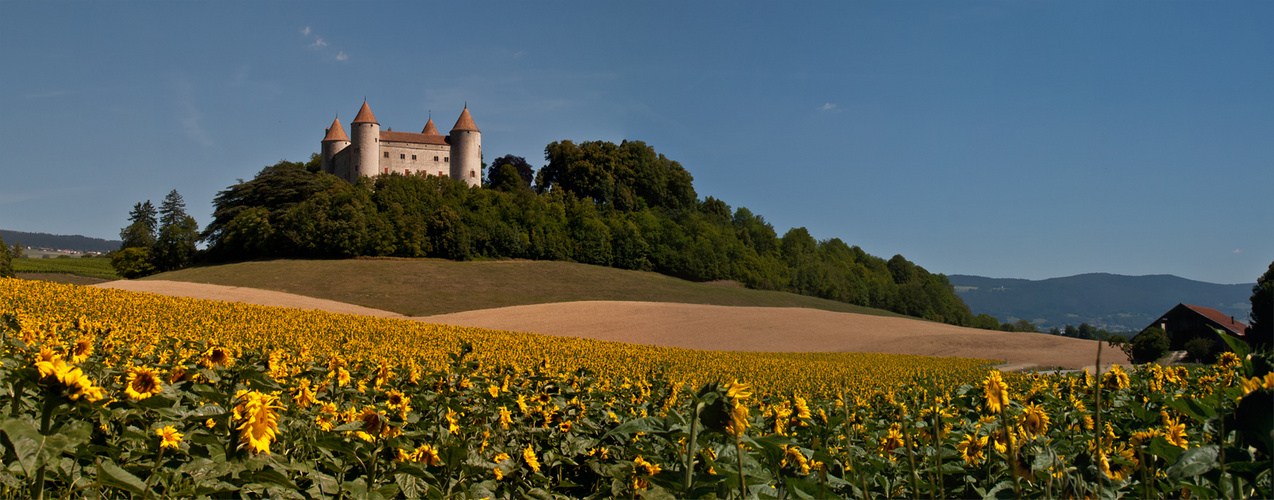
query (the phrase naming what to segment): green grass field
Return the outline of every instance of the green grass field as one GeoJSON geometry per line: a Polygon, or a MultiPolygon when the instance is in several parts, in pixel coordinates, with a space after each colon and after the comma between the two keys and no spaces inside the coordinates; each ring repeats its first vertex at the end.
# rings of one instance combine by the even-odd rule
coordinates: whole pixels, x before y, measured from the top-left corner
{"type": "Polygon", "coordinates": [[[16,273],[56,273],[109,280],[121,279],[110,264],[110,259],[106,257],[90,257],[88,258],[43,258],[35,259],[31,258],[13,259],[13,266],[16,273]]]}
{"type": "Polygon", "coordinates": [[[146,278],[247,287],[279,291],[338,301],[391,311],[410,316],[420,316],[519,305],[591,300],[645,301],[740,306],[796,307],[887,316],[902,316],[885,311],[784,292],[750,290],[734,284],[695,283],[654,273],[562,262],[540,261],[494,261],[460,262],[436,259],[353,259],[349,260],[289,260],[259,261],[183,269],[146,278]]]}

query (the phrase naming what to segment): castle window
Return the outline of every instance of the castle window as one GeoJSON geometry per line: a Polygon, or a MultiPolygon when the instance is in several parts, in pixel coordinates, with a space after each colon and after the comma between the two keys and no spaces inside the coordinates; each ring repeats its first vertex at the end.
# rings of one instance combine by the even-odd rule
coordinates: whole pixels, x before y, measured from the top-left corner
{"type": "Polygon", "coordinates": [[[400,159],[405,159],[405,154],[400,154],[400,159]]]}
{"type": "Polygon", "coordinates": [[[433,161],[437,162],[438,160],[439,162],[439,158],[438,156],[434,156],[433,161]]]}
{"type": "Polygon", "coordinates": [[[384,158],[389,158],[389,154],[388,152],[384,152],[383,155],[384,158]]]}
{"type": "Polygon", "coordinates": [[[470,171],[470,176],[471,178],[475,178],[476,176],[476,172],[474,171],[470,171]]]}
{"type": "Polygon", "coordinates": [[[390,169],[386,168],[382,170],[385,171],[382,173],[388,174],[390,169]]]}
{"type": "Polygon", "coordinates": [[[417,160],[417,155],[412,155],[412,158],[410,159],[414,160],[412,161],[417,160]]]}
{"type": "Polygon", "coordinates": [[[449,157],[444,157],[444,161],[447,162],[449,162],[449,157]]]}

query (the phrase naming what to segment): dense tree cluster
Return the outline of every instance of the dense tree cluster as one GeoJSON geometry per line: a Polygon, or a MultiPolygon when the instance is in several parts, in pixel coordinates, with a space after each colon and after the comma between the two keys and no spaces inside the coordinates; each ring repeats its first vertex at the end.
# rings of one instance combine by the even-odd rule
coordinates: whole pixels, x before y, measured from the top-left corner
{"type": "Polygon", "coordinates": [[[1077,327],[1068,323],[1064,328],[1060,329],[1056,327],[1050,329],[1049,333],[1055,335],[1088,340],[1109,340],[1112,336],[1112,332],[1092,326],[1086,323],[1082,323],[1077,327]]]}
{"type": "Polygon", "coordinates": [[[641,142],[592,142],[577,144],[565,140],[546,147],[547,165],[538,172],[534,186],[527,184],[526,160],[516,157],[498,158],[489,170],[489,189],[472,189],[446,178],[421,175],[383,175],[350,184],[335,177],[309,170],[302,163],[282,162],[264,169],[252,180],[240,182],[217,194],[213,221],[203,233],[211,260],[238,260],[275,257],[336,258],[362,256],[437,257],[450,259],[503,258],[569,261],[628,269],[653,271],[695,281],[736,280],[752,288],[787,291],[899,312],[904,314],[959,325],[1001,327],[994,317],[974,317],[943,274],[933,274],[898,255],[886,261],[836,239],[816,241],[805,228],[794,228],[780,237],[761,216],[710,197],[698,200],[688,171],[641,142]]]}
{"type": "Polygon", "coordinates": [[[1274,345],[1274,262],[1271,262],[1266,272],[1259,278],[1253,288],[1253,292],[1250,298],[1252,309],[1250,315],[1250,327],[1246,336],[1249,343],[1255,346],[1262,346],[1267,349],[1274,345]]]}
{"type": "Polygon", "coordinates": [[[129,224],[120,231],[122,241],[120,250],[112,255],[111,264],[122,277],[135,278],[159,272],[174,270],[189,266],[197,256],[197,245],[200,235],[198,225],[195,219],[186,213],[184,199],[176,190],[172,190],[165,198],[158,211],[149,200],[136,204],[130,212],[129,224]]]}
{"type": "Polygon", "coordinates": [[[6,245],[2,237],[0,237],[0,278],[12,278],[16,276],[12,261],[23,257],[23,247],[19,242],[15,242],[11,247],[6,245]]]}

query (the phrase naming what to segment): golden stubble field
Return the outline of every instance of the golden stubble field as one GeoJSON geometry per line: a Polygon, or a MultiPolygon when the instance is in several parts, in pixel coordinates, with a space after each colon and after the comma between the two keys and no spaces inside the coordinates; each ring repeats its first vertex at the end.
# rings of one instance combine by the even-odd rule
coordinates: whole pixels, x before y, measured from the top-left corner
{"type": "MultiPolygon", "coordinates": [[[[1092,367],[1096,360],[1097,342],[1040,334],[980,330],[911,319],[785,307],[743,307],[623,301],[587,301],[505,307],[414,318],[426,322],[651,345],[714,350],[789,352],[863,352],[1002,359],[1006,370],[1092,367]]],[[[334,301],[259,289],[182,282],[146,280],[109,282],[95,286],[160,294],[404,319],[400,314],[334,301]]],[[[1108,349],[1103,353],[1103,364],[1126,361],[1118,350],[1108,349]]]]}

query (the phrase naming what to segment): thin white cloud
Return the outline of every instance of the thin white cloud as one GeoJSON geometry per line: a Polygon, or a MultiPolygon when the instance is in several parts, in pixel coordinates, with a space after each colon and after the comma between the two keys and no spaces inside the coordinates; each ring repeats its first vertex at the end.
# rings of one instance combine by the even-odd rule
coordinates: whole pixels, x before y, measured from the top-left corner
{"type": "Polygon", "coordinates": [[[1232,251],[1234,252],[1232,253],[1236,254],[1240,254],[1242,253],[1241,249],[1236,249],[1232,251]]]}
{"type": "Polygon", "coordinates": [[[179,77],[174,82],[176,97],[176,108],[177,120],[186,136],[192,141],[206,147],[214,144],[209,133],[202,127],[202,114],[196,105],[194,96],[196,95],[193,83],[183,77],[179,77]]]}
{"type": "MultiPolygon", "coordinates": [[[[318,51],[326,55],[331,55],[328,48],[329,44],[324,38],[314,33],[310,26],[307,26],[299,31],[309,41],[307,48],[318,51]]],[[[336,61],[347,61],[350,56],[341,50],[336,50],[336,54],[333,56],[336,61]]]]}
{"type": "Polygon", "coordinates": [[[827,102],[820,107],[820,110],[825,111],[833,111],[837,110],[837,104],[827,102]]]}

